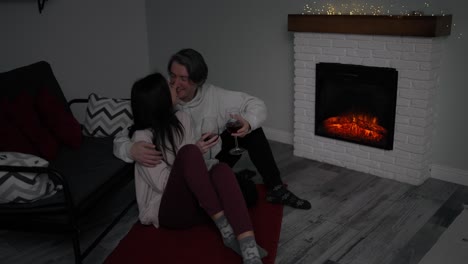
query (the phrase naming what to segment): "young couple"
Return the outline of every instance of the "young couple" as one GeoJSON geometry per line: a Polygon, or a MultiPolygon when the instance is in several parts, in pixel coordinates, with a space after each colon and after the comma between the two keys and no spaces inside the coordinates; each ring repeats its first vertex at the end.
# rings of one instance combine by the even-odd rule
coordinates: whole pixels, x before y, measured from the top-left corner
{"type": "Polygon", "coordinates": [[[310,203],[297,197],[284,186],[267,140],[260,125],[266,118],[266,107],[262,101],[244,93],[225,90],[205,83],[208,75],[208,68],[201,54],[192,49],[184,49],[173,55],[168,63],[169,85],[160,73],[152,74],[136,82],[132,88],[131,101],[134,118],[134,125],[117,136],[114,141],[114,155],[128,162],[136,161],[135,172],[135,180],[140,221],[144,224],[150,224],[172,228],[186,228],[205,221],[208,215],[216,224],[222,235],[224,243],[242,256],[245,263],[261,263],[261,258],[267,254],[263,249],[256,244],[253,229],[243,197],[231,168],[239,159],[240,155],[231,155],[228,151],[234,147],[234,136],[239,137],[239,145],[247,150],[252,161],[259,172],[268,191],[267,200],[273,203],[281,203],[295,208],[310,209],[310,203]],[[224,126],[225,109],[238,106],[241,110],[241,115],[235,117],[242,123],[242,127],[235,133],[223,132],[220,136],[206,140],[209,135],[201,133],[201,121],[203,117],[216,116],[220,128],[224,126]],[[203,155],[210,150],[220,162],[208,169],[203,155]]]}

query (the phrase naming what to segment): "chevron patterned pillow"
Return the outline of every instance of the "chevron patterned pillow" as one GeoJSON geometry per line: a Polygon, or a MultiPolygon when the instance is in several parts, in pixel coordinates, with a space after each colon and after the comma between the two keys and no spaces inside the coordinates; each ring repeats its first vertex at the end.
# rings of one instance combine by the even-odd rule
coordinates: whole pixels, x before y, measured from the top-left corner
{"type": "MultiPolygon", "coordinates": [[[[54,183],[49,178],[47,174],[20,172],[10,172],[0,171],[0,203],[26,203],[49,197],[55,193],[61,187],[56,187],[54,183]]],[[[48,167],[48,161],[34,155],[15,152],[0,152],[0,165],[19,166],[23,166],[48,167]]]]}
{"type": "Polygon", "coordinates": [[[133,123],[133,116],[131,110],[131,105],[129,100],[117,99],[101,97],[93,93],[90,94],[83,126],[83,134],[88,136],[97,137],[113,137],[122,130],[133,123]]]}

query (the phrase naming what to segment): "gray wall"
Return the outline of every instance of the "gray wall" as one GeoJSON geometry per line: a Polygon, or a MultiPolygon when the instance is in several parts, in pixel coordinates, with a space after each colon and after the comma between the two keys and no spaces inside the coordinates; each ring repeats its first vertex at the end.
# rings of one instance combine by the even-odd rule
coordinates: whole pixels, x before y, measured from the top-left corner
{"type": "Polygon", "coordinates": [[[128,97],[131,85],[137,77],[141,77],[149,72],[148,46],[145,13],[145,0],[139,0],[128,1],[122,0],[102,0],[98,1],[88,0],[73,1],[61,0],[47,0],[43,13],[39,14],[36,1],[2,1],[0,3],[0,71],[5,71],[41,60],[45,60],[49,62],[65,94],[68,99],[82,97],[86,98],[91,91],[106,96],[128,97]]]}
{"type": "MultiPolygon", "coordinates": [[[[293,68],[292,33],[287,32],[287,13],[302,13],[305,3],[314,8],[313,1],[297,0],[242,0],[234,1],[200,0],[195,1],[181,0],[164,1],[84,0],[77,1],[49,0],[46,4],[43,14],[38,13],[35,1],[1,0],[0,5],[0,72],[41,60],[46,60],[50,62],[67,98],[85,97],[91,92],[96,92],[109,96],[128,96],[131,82],[151,70],[159,70],[164,72],[169,55],[184,47],[192,47],[201,51],[205,56],[210,68],[209,81],[229,89],[244,91],[264,99],[269,108],[269,117],[265,125],[268,129],[281,132],[291,138],[293,130],[293,68]]],[[[468,41],[466,37],[458,38],[460,33],[467,33],[468,23],[466,15],[467,5],[464,1],[448,0],[444,1],[438,0],[431,3],[432,12],[442,10],[453,14],[456,26],[448,39],[438,98],[438,120],[434,146],[434,163],[443,167],[459,169],[468,174],[468,142],[465,137],[468,133],[466,108],[467,89],[465,79],[468,63],[465,47],[468,41]]],[[[425,9],[422,1],[401,1],[410,9],[425,9]]],[[[391,3],[398,12],[400,8],[396,1],[373,0],[376,4],[383,5],[391,3]]],[[[424,10],[428,15],[431,10],[424,10]]]]}
{"type": "Polygon", "coordinates": [[[291,12],[297,12],[301,5],[291,5],[289,1],[256,0],[226,1],[207,0],[195,1],[176,0],[163,2],[147,1],[147,11],[150,52],[150,64],[152,69],[166,71],[166,63],[170,55],[182,48],[190,47],[198,50],[204,55],[209,67],[209,74],[208,81],[224,88],[243,91],[264,99],[269,107],[269,117],[266,126],[285,131],[292,132],[293,91],[292,87],[293,79],[293,71],[291,67],[293,63],[292,36],[287,30],[287,14],[291,12]]]}
{"type": "Polygon", "coordinates": [[[464,1],[449,0],[443,2],[447,9],[452,11],[455,26],[452,29],[452,34],[448,39],[446,45],[446,51],[441,71],[441,78],[438,93],[437,123],[434,144],[434,163],[447,167],[451,167],[468,171],[468,86],[467,82],[468,72],[468,53],[466,49],[468,46],[468,17],[466,13],[468,9],[468,2],[464,1]]]}
{"type": "MultiPolygon", "coordinates": [[[[287,133],[291,138],[293,131],[293,60],[292,33],[287,31],[287,14],[303,12],[305,3],[314,8],[313,1],[261,0],[245,0],[231,1],[203,0],[197,1],[173,0],[164,2],[147,1],[148,34],[150,46],[150,62],[151,68],[165,71],[166,63],[169,55],[184,47],[192,47],[202,52],[206,58],[210,71],[208,81],[229,89],[244,91],[264,99],[269,109],[269,117],[265,124],[268,128],[287,133]]],[[[367,2],[385,6],[395,13],[399,13],[405,4],[404,10],[422,10],[427,14],[453,13],[456,25],[451,36],[447,38],[446,52],[440,85],[438,101],[438,118],[437,129],[434,141],[434,165],[462,170],[468,175],[468,123],[466,101],[467,96],[466,73],[468,66],[467,53],[462,47],[468,45],[468,38],[457,39],[460,33],[468,33],[468,22],[466,16],[466,3],[454,0],[434,1],[426,8],[423,1],[399,1],[381,1],[376,0],[367,2]]]]}

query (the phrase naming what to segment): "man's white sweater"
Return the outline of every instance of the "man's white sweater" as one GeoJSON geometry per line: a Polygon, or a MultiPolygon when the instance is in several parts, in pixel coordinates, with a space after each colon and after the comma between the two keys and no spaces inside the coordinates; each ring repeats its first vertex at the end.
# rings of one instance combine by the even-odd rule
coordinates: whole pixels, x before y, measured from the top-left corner
{"type": "MultiPolygon", "coordinates": [[[[186,113],[191,116],[194,136],[197,141],[201,136],[201,124],[204,117],[216,117],[220,130],[220,134],[224,129],[226,121],[225,113],[227,108],[239,107],[242,117],[249,122],[252,131],[257,128],[266,120],[267,114],[266,106],[263,101],[255,97],[242,92],[232,91],[228,90],[209,84],[204,84],[202,87],[198,88],[196,94],[192,100],[188,102],[179,102],[176,106],[177,109],[186,113]]],[[[133,143],[128,136],[128,129],[125,129],[114,138],[114,155],[127,162],[133,162],[129,151],[133,143]]],[[[221,139],[218,144],[212,148],[212,153],[214,157],[221,149],[221,139]]],[[[207,152],[204,159],[208,158],[207,152]]]]}

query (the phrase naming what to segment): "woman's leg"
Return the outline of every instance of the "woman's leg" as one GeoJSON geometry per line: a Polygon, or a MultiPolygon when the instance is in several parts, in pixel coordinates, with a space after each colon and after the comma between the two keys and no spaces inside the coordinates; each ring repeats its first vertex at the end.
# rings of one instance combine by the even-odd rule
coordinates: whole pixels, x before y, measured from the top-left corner
{"type": "MultiPolygon", "coordinates": [[[[200,206],[210,215],[222,233],[224,241],[225,230],[235,233],[240,243],[240,250],[245,263],[260,263],[260,255],[253,235],[252,226],[249,215],[235,176],[230,168],[225,164],[218,164],[208,173],[207,169],[200,151],[195,145],[187,145],[180,149],[174,162],[162,199],[159,212],[159,220],[161,226],[172,228],[187,228],[199,223],[206,219],[203,214],[200,206]],[[226,218],[233,221],[234,227],[231,228],[229,222],[218,225],[226,218]],[[226,227],[223,231],[222,227],[226,227]]],[[[231,247],[232,243],[226,244],[231,247]]]]}
{"type": "Polygon", "coordinates": [[[223,210],[216,193],[208,176],[208,172],[200,150],[194,145],[186,145],[180,149],[174,162],[172,168],[161,202],[159,213],[159,221],[161,226],[178,229],[190,227],[211,220],[207,217],[223,210]]]}
{"type": "Polygon", "coordinates": [[[236,236],[246,231],[253,230],[248,211],[236,178],[231,168],[225,163],[216,164],[211,170],[210,175],[211,181],[217,193],[225,215],[232,226],[236,236]]]}
{"type": "Polygon", "coordinates": [[[224,214],[217,214],[213,217],[215,222],[223,235],[223,240],[226,246],[230,247],[243,257],[245,263],[261,263],[260,259],[267,255],[267,252],[256,244],[252,225],[250,220],[250,216],[236,178],[231,168],[226,163],[219,163],[213,167],[209,174],[214,187],[216,190],[221,203],[224,210],[224,214]]]}

